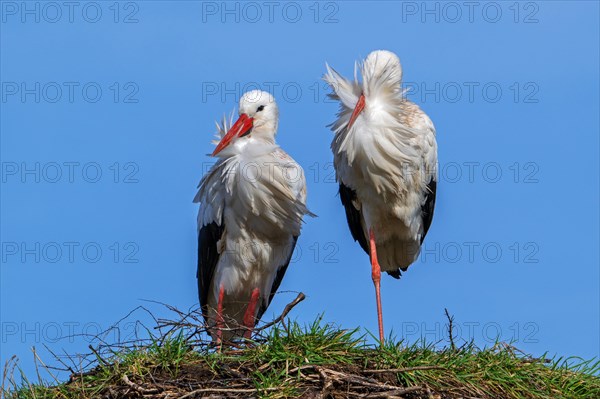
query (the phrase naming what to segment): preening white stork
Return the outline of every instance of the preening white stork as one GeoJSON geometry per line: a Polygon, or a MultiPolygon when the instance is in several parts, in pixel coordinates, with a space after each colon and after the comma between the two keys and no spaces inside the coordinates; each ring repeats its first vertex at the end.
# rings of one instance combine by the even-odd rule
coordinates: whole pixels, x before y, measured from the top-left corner
{"type": "Polygon", "coordinates": [[[218,343],[243,336],[250,337],[251,331],[268,307],[284,276],[300,233],[303,216],[310,213],[306,206],[306,187],[304,173],[301,167],[275,143],[278,121],[278,107],[270,93],[254,90],[244,94],[239,101],[239,119],[229,128],[226,120],[217,125],[221,139],[212,155],[220,158],[201,180],[194,202],[200,203],[198,218],[198,283],[200,304],[211,335],[218,343]]]}
{"type": "Polygon", "coordinates": [[[327,65],[325,79],[333,90],[331,97],[338,100],[341,106],[337,121],[330,126],[335,135],[331,145],[341,201],[345,208],[347,220],[352,236],[370,256],[376,295],[379,332],[381,343],[384,339],[380,286],[380,278],[382,270],[397,279],[417,257],[422,243],[432,221],[435,202],[437,178],[437,147],[434,125],[428,116],[415,104],[407,100],[401,87],[402,71],[400,61],[396,55],[388,51],[381,50],[370,53],[363,63],[355,66],[355,81],[348,81],[327,65]],[[360,68],[362,83],[358,81],[357,72],[360,68]]]}

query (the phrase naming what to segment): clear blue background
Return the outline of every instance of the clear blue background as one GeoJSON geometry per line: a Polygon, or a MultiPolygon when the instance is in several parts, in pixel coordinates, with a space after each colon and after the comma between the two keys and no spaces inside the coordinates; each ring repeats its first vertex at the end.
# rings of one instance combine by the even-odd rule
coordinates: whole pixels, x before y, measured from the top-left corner
{"type": "MultiPolygon", "coordinates": [[[[224,13],[223,3],[148,1],[120,4],[116,24],[114,2],[100,3],[102,16],[95,24],[83,19],[81,2],[70,23],[67,8],[55,24],[55,10],[40,8],[40,21],[23,12],[21,3],[2,2],[1,46],[1,155],[2,163],[1,363],[16,353],[29,376],[34,370],[30,347],[85,351],[88,343],[84,338],[55,338],[107,328],[138,305],[148,305],[161,315],[166,312],[141,300],[157,300],[185,309],[196,304],[196,205],[192,203],[198,181],[210,165],[215,120],[234,109],[243,86],[254,81],[263,89],[271,87],[281,109],[279,143],[306,169],[310,209],[320,217],[306,220],[295,259],[281,286],[282,291],[302,291],[308,299],[292,313],[300,321],[310,321],[323,311],[327,320],[348,328],[361,327],[376,332],[375,304],[368,257],[351,238],[331,175],[330,132],[325,126],[334,120],[337,105],[326,100],[322,76],[327,62],[351,77],[354,61],[379,48],[395,51],[403,62],[405,80],[414,89],[409,97],[422,106],[437,126],[441,175],[435,217],[424,247],[429,251],[398,281],[386,276],[382,283],[385,329],[408,342],[445,340],[443,308],[454,314],[461,337],[489,346],[497,336],[528,352],[591,357],[599,356],[599,175],[598,2],[577,2],[500,3],[501,17],[485,2],[458,15],[442,3],[426,3],[433,14],[426,13],[422,2],[278,3],[271,17],[261,1],[261,15],[239,3],[227,3],[233,14],[224,13]],[[40,261],[6,251],[15,243],[33,248],[35,244],[78,242],[72,264],[65,250],[56,263],[49,262],[54,252],[40,253],[40,261]],[[65,88],[56,104],[47,100],[56,96],[49,82],[77,82],[72,103],[65,88]],[[7,93],[24,82],[30,89],[40,82],[40,100],[7,93]],[[95,104],[82,96],[81,88],[91,81],[102,88],[102,96],[95,104]],[[96,162],[103,175],[93,184],[82,178],[82,165],[96,162]],[[104,251],[96,264],[84,259],[81,248],[92,241],[104,251]],[[37,183],[33,175],[10,174],[12,167],[33,167],[47,168],[37,183]],[[80,162],[71,182],[64,162],[80,162]],[[52,162],[61,165],[62,178],[53,184],[52,162]],[[114,100],[115,81],[121,98],[114,100]],[[114,162],[120,172],[115,184],[114,162]],[[115,260],[114,242],[121,248],[115,260]],[[468,85],[475,88],[470,99],[468,85]]],[[[296,295],[290,292],[277,296],[266,316],[276,314],[296,295]]],[[[133,316],[151,324],[147,315],[139,312],[133,316]]],[[[88,19],[95,19],[94,9],[86,9],[88,19]]]]}

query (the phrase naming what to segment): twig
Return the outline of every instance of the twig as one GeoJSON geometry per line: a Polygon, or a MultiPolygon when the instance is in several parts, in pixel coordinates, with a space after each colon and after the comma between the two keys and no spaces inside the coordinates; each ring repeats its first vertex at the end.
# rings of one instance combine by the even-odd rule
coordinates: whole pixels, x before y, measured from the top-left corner
{"type": "Polygon", "coordinates": [[[448,331],[451,349],[456,351],[456,347],[453,338],[453,325],[454,317],[450,315],[446,307],[445,310],[445,314],[449,322],[448,331]]]}
{"type": "MultiPolygon", "coordinates": [[[[13,355],[10,359],[6,361],[3,373],[2,383],[0,387],[0,394],[4,395],[5,393],[5,383],[7,379],[8,375],[8,371],[10,364],[14,362],[15,365],[16,365],[16,361],[17,357],[16,355],[13,355]]],[[[14,373],[14,368],[15,366],[14,365],[12,369],[14,373]]]]}
{"type": "Polygon", "coordinates": [[[36,359],[36,369],[37,367],[37,362],[39,362],[50,376],[54,379],[57,384],[61,384],[60,383],[58,379],[55,375],[51,373],[49,368],[42,360],[39,356],[34,346],[33,348],[33,352],[36,359]]]}
{"type": "Polygon", "coordinates": [[[261,391],[274,391],[280,389],[275,387],[271,387],[267,388],[261,388],[260,390],[255,388],[207,388],[197,389],[182,396],[178,399],[183,399],[192,397],[200,393],[255,393],[261,391]]]}
{"type": "Polygon", "coordinates": [[[412,387],[404,388],[391,391],[382,392],[376,393],[372,393],[365,396],[363,397],[366,398],[389,398],[398,395],[402,395],[408,393],[423,390],[426,388],[419,386],[414,386],[412,387]]]}
{"type": "Polygon", "coordinates": [[[123,382],[131,388],[138,392],[142,394],[153,394],[158,393],[161,391],[157,388],[145,388],[129,380],[129,379],[126,374],[123,374],[122,379],[123,382]]]}
{"type": "Polygon", "coordinates": [[[74,356],[69,355],[64,348],[62,350],[65,355],[65,359],[70,361],[73,365],[73,367],[81,372],[82,371],[80,367],[79,368],[75,362],[74,356]]]}
{"type": "Polygon", "coordinates": [[[388,369],[368,369],[363,371],[363,372],[370,373],[398,373],[414,371],[419,370],[425,370],[444,369],[444,367],[438,366],[417,366],[413,367],[402,368],[388,369]]]}
{"type": "Polygon", "coordinates": [[[106,366],[110,366],[110,365],[107,361],[103,359],[99,353],[95,350],[91,344],[88,347],[94,354],[98,359],[98,360],[106,366]]]}
{"type": "Polygon", "coordinates": [[[303,365],[298,367],[292,368],[294,369],[289,370],[288,375],[296,372],[299,371],[311,368],[315,368],[317,366],[310,364],[306,365],[303,365]]]}
{"type": "Polygon", "coordinates": [[[295,306],[306,298],[304,294],[301,291],[296,298],[291,302],[286,305],[282,313],[282,314],[272,321],[266,324],[259,328],[255,329],[255,331],[261,331],[266,329],[282,321],[287,315],[295,306]]]}
{"type": "Polygon", "coordinates": [[[321,391],[321,394],[323,398],[327,397],[327,395],[333,385],[333,381],[327,375],[320,366],[315,366],[315,369],[319,374],[323,382],[323,387],[321,391]]]}
{"type": "Polygon", "coordinates": [[[341,377],[341,379],[361,385],[367,387],[389,390],[401,390],[405,388],[391,385],[387,385],[381,384],[377,382],[371,382],[375,380],[368,379],[365,377],[353,374],[348,374],[336,371],[330,369],[322,368],[322,371],[341,377]]]}
{"type": "Polygon", "coordinates": [[[35,346],[33,346],[32,349],[34,363],[36,374],[37,375],[39,384],[43,384],[43,383],[39,370],[39,366],[37,360],[37,356],[35,346]]]}
{"type": "MultiPolygon", "coordinates": [[[[65,369],[60,371],[69,371],[72,375],[76,374],[76,371],[64,362],[63,362],[61,358],[57,355],[45,344],[43,344],[46,350],[53,356],[55,360],[62,364],[65,368],[65,369]]],[[[58,368],[53,368],[56,370],[61,370],[58,368]]]]}

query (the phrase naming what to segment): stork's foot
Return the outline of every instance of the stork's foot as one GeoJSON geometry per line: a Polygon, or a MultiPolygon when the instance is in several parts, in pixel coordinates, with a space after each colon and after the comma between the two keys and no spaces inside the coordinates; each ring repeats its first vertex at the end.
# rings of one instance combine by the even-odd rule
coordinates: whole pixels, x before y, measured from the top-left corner
{"type": "Polygon", "coordinates": [[[377,308],[379,335],[381,346],[384,342],[384,333],[382,311],[381,296],[380,291],[381,269],[377,259],[377,254],[375,241],[375,237],[372,227],[369,231],[370,235],[370,253],[372,272],[372,278],[375,288],[377,308]]]}
{"type": "Polygon", "coordinates": [[[244,338],[250,339],[256,322],[255,318],[256,312],[256,307],[260,297],[260,290],[256,287],[252,292],[251,296],[250,301],[244,316],[244,325],[246,330],[244,334],[244,338]]]}

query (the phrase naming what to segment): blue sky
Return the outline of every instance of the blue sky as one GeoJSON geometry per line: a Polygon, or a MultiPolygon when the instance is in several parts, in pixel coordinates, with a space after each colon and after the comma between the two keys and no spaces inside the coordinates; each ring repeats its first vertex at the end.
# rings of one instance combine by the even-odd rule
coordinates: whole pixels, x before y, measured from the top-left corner
{"type": "Polygon", "coordinates": [[[279,143],[306,169],[310,209],[320,217],[307,220],[292,265],[266,317],[276,314],[301,290],[308,299],[292,313],[300,321],[310,321],[323,311],[327,320],[348,328],[363,327],[376,332],[375,304],[368,257],[351,238],[332,177],[331,133],[325,126],[333,120],[338,106],[325,98],[327,90],[321,79],[327,62],[349,77],[355,61],[375,49],[389,49],[399,54],[410,95],[433,119],[438,133],[440,176],[435,216],[421,257],[399,281],[386,277],[381,281],[385,328],[410,342],[445,340],[443,308],[454,314],[459,336],[489,346],[497,336],[530,353],[599,357],[599,150],[598,4],[594,2],[477,2],[470,8],[463,3],[413,2],[233,2],[161,1],[74,3],[73,8],[57,3],[3,1],[1,28],[1,244],[1,363],[16,353],[26,373],[34,373],[30,347],[86,351],[88,341],[67,335],[95,332],[110,325],[148,299],[186,308],[196,304],[196,205],[192,203],[198,181],[213,161],[209,156],[215,120],[234,109],[243,90],[259,87],[272,92],[280,105],[279,143]]]}

